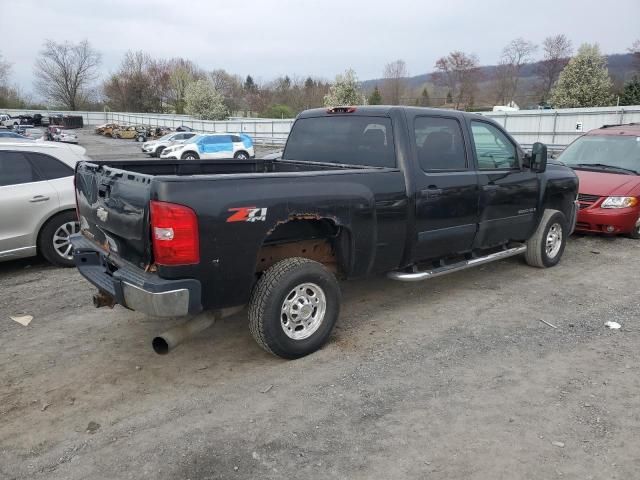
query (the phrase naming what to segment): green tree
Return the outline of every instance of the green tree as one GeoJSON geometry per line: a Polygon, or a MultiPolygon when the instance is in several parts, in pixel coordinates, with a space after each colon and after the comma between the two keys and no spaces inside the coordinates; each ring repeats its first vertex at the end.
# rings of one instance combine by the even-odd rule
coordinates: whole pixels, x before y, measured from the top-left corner
{"type": "Polygon", "coordinates": [[[224,98],[214,87],[210,81],[201,79],[191,83],[187,87],[185,93],[185,110],[188,114],[193,115],[206,120],[225,120],[228,116],[228,112],[224,102],[224,98]]]}
{"type": "Polygon", "coordinates": [[[416,105],[424,107],[428,107],[430,104],[430,97],[428,91],[426,87],[424,87],[419,98],[416,101],[416,105]]]}
{"type": "Polygon", "coordinates": [[[635,75],[631,80],[625,83],[623,91],[620,100],[620,105],[640,105],[640,76],[635,75]]]}
{"type": "Polygon", "coordinates": [[[382,102],[382,98],[378,87],[377,84],[374,88],[373,92],[371,94],[368,99],[368,104],[371,105],[380,105],[382,102]]]}
{"type": "Polygon", "coordinates": [[[247,75],[243,86],[244,90],[250,93],[254,93],[257,89],[257,86],[254,81],[251,75],[247,75]]]}
{"type": "Polygon", "coordinates": [[[295,116],[294,112],[289,106],[281,104],[275,104],[270,106],[259,115],[263,118],[294,118],[295,116]]]}
{"type": "Polygon", "coordinates": [[[609,76],[605,58],[600,52],[598,45],[583,44],[579,49],[577,55],[571,59],[561,73],[551,96],[551,102],[554,107],[561,108],[594,107],[611,105],[612,99],[612,82],[609,76]]]}
{"type": "Polygon", "coordinates": [[[324,98],[324,102],[325,106],[359,105],[363,103],[363,97],[359,89],[358,80],[356,74],[352,69],[347,69],[344,74],[338,74],[335,79],[335,82],[330,86],[329,91],[324,98]]]}

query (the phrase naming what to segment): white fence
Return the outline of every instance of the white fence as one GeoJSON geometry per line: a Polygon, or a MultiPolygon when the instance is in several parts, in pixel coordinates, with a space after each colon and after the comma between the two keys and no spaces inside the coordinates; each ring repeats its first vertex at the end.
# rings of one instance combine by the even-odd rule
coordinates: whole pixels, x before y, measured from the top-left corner
{"type": "MultiPolygon", "coordinates": [[[[583,133],[606,124],[640,122],[640,106],[628,106],[624,107],[610,107],[546,110],[525,110],[509,112],[482,112],[481,114],[492,118],[502,125],[523,145],[529,145],[538,141],[551,145],[563,147],[583,133]]],[[[86,126],[91,126],[111,122],[126,124],[138,124],[174,127],[185,125],[202,132],[216,132],[245,133],[252,136],[257,143],[282,144],[286,141],[293,119],[233,119],[226,121],[205,121],[186,115],[114,112],[60,111],[6,110],[8,114],[40,113],[45,116],[55,113],[59,114],[82,115],[86,126]]]]}

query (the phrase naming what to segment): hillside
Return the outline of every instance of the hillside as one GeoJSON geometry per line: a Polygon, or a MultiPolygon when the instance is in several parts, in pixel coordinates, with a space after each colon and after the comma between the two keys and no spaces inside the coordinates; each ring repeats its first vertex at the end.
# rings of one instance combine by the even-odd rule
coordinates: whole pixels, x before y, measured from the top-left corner
{"type": "MultiPolygon", "coordinates": [[[[408,91],[406,95],[408,100],[417,97],[425,84],[429,87],[429,92],[433,100],[442,100],[446,93],[446,89],[433,84],[433,72],[409,77],[406,79],[408,91]]],[[[633,71],[633,54],[613,54],[606,56],[610,75],[614,79],[614,84],[619,85],[629,78],[633,71]]],[[[525,65],[522,70],[519,93],[521,103],[535,103],[536,97],[534,88],[537,80],[536,71],[540,61],[525,65]]],[[[492,104],[491,86],[495,75],[496,65],[479,66],[481,80],[478,85],[478,97],[479,103],[492,104]]],[[[370,92],[376,85],[380,86],[385,82],[383,78],[361,81],[362,88],[366,92],[370,92]]]]}

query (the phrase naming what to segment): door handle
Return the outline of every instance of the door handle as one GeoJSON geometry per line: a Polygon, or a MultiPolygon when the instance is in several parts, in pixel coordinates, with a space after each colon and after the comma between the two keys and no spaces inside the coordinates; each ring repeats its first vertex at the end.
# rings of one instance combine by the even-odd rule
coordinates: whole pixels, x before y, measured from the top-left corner
{"type": "Polygon", "coordinates": [[[50,199],[48,196],[40,195],[36,195],[29,200],[29,202],[33,203],[44,202],[49,200],[50,199]]]}
{"type": "Polygon", "coordinates": [[[420,190],[419,193],[421,197],[432,198],[436,198],[442,195],[443,191],[442,189],[433,187],[430,186],[429,188],[420,190]]]}

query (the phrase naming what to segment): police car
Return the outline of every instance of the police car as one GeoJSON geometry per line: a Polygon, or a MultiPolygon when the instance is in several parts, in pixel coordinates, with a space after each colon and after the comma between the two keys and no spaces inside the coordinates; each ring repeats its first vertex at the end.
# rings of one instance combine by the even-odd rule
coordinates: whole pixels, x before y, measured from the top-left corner
{"type": "Polygon", "coordinates": [[[252,139],[248,135],[242,134],[235,134],[221,133],[219,134],[205,134],[197,135],[182,144],[170,146],[164,149],[161,154],[161,158],[190,160],[201,159],[218,159],[227,158],[244,159],[255,158],[255,153],[252,139]]]}

